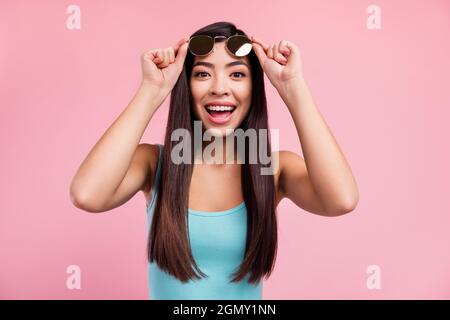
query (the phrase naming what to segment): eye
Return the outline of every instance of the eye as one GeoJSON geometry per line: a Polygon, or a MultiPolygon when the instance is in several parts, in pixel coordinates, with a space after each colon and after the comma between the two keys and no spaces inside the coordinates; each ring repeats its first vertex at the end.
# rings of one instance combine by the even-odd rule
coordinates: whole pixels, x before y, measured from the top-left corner
{"type": "MultiPolygon", "coordinates": [[[[193,75],[196,77],[198,77],[198,75],[203,74],[207,74],[207,72],[202,72],[204,71],[200,72],[197,72],[193,75]]],[[[202,76],[201,78],[203,78],[202,76]]]]}
{"type": "MultiPolygon", "coordinates": [[[[241,72],[235,72],[231,74],[234,75],[241,75],[236,77],[238,78],[242,78],[245,77],[245,74],[241,72]]],[[[204,74],[208,74],[207,72],[201,71],[199,72],[195,72],[194,75],[195,77],[199,77],[199,74],[200,75],[204,74]]],[[[199,78],[203,78],[203,76],[200,76],[201,77],[199,78]]]]}
{"type": "Polygon", "coordinates": [[[237,78],[241,78],[245,77],[245,74],[241,72],[235,72],[232,74],[238,74],[242,76],[239,77],[237,78]]]}

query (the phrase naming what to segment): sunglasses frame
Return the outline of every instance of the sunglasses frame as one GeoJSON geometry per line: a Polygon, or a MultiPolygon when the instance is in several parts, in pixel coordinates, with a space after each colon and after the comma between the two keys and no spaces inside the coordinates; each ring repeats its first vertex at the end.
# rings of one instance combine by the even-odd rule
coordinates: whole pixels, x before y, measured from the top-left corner
{"type": "MultiPolygon", "coordinates": [[[[244,57],[242,56],[238,56],[231,52],[229,48],[228,47],[228,42],[230,38],[237,37],[243,37],[247,39],[252,43],[254,42],[251,39],[244,35],[234,34],[236,35],[228,36],[230,37],[222,36],[218,36],[212,37],[208,35],[196,35],[189,38],[189,43],[188,48],[192,55],[201,57],[206,56],[214,52],[214,46],[216,38],[226,38],[225,45],[226,50],[232,55],[238,57],[244,57]],[[210,37],[208,38],[213,39],[213,45],[210,51],[207,53],[203,55],[199,55],[192,52],[190,48],[190,41],[194,38],[199,36],[206,37],[210,37]]],[[[251,49],[248,54],[244,55],[245,56],[251,53],[251,49]]]]}

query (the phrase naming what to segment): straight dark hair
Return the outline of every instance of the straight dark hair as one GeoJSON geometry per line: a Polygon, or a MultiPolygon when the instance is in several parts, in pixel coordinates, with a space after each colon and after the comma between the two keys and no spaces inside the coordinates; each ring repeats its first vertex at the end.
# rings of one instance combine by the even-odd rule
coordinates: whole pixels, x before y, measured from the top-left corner
{"type": "MultiPolygon", "coordinates": [[[[195,119],[190,88],[190,79],[194,57],[188,50],[183,69],[171,93],[169,112],[164,141],[164,149],[156,202],[147,245],[149,263],[155,261],[160,268],[183,282],[208,276],[201,271],[193,257],[189,242],[188,223],[188,197],[193,168],[194,147],[191,138],[191,164],[174,164],[170,158],[170,151],[179,141],[171,141],[171,135],[174,130],[180,128],[188,130],[192,139],[195,119]]],[[[245,162],[241,168],[241,182],[245,204],[247,209],[247,233],[244,259],[238,269],[233,273],[231,282],[239,282],[250,272],[249,283],[257,283],[265,274],[267,279],[273,271],[277,249],[277,223],[275,203],[276,195],[273,175],[261,175],[261,168],[266,168],[271,166],[261,164],[258,156],[258,164],[249,164],[249,141],[245,138],[245,162]]],[[[268,126],[268,117],[264,81],[264,73],[253,49],[248,56],[251,64],[252,78],[252,97],[249,111],[239,127],[245,131],[249,128],[256,129],[258,140],[260,129],[266,129],[266,136],[268,156],[271,156],[271,147],[268,126]]],[[[228,36],[237,34],[248,36],[231,22],[216,22],[200,29],[191,35],[228,36]]],[[[219,38],[215,41],[226,40],[219,38]]]]}

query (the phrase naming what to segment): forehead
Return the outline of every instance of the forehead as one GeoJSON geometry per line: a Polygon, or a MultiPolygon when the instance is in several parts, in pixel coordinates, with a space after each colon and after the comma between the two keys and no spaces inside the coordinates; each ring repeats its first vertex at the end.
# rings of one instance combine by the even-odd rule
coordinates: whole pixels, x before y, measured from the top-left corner
{"type": "Polygon", "coordinates": [[[213,64],[214,66],[221,67],[226,67],[227,65],[231,66],[236,65],[240,65],[244,67],[248,67],[250,70],[250,62],[248,56],[241,57],[237,57],[231,54],[225,47],[225,41],[220,42],[216,41],[213,52],[206,56],[201,57],[197,56],[194,57],[194,67],[200,61],[199,65],[205,66],[213,64]],[[206,64],[201,63],[206,61],[206,64]],[[245,63],[243,64],[239,62],[245,63]]]}

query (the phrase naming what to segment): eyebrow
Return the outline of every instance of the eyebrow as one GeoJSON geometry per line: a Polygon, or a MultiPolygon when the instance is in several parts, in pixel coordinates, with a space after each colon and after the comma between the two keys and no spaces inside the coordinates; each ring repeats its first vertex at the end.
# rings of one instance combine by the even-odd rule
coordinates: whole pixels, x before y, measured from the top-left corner
{"type": "MultiPolygon", "coordinates": [[[[226,67],[229,67],[237,65],[245,65],[249,70],[250,68],[247,63],[244,62],[240,60],[236,60],[238,61],[234,61],[227,64],[226,67]]],[[[207,62],[202,61],[198,61],[192,66],[194,67],[198,65],[202,65],[206,67],[208,67],[214,69],[214,64],[207,62]]]]}

